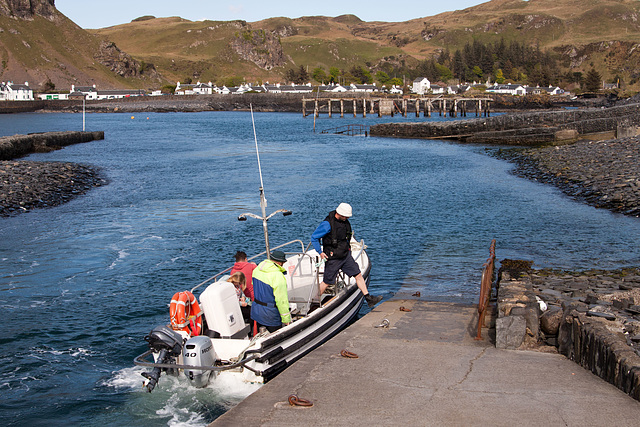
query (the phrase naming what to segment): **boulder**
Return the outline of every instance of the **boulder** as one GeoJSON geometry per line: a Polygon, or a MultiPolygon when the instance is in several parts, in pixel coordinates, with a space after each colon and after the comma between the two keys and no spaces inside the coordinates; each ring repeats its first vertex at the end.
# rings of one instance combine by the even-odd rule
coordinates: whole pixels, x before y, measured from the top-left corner
{"type": "Polygon", "coordinates": [[[557,335],[561,321],[563,316],[563,312],[561,308],[556,306],[550,306],[548,310],[541,315],[540,320],[540,326],[542,330],[545,334],[553,335],[557,335]]]}

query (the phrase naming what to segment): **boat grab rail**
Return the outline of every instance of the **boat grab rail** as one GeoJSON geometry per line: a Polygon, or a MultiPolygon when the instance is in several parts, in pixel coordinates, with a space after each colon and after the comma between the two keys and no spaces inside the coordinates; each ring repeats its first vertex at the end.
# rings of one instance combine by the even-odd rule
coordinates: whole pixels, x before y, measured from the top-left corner
{"type": "Polygon", "coordinates": [[[260,372],[250,367],[245,365],[247,363],[258,358],[260,354],[254,354],[242,360],[228,365],[218,366],[200,366],[177,364],[152,362],[143,359],[152,355],[154,351],[150,349],[144,353],[134,358],[134,365],[153,368],[174,369],[204,370],[220,372],[241,367],[245,368],[259,375],[260,372]]]}
{"type": "MultiPolygon", "coordinates": [[[[220,277],[225,274],[229,272],[233,269],[233,265],[220,272],[210,277],[193,287],[191,290],[192,293],[197,289],[204,285],[206,285],[216,281],[220,277]]],[[[297,239],[272,248],[274,250],[290,245],[294,243],[300,243],[302,251],[305,253],[304,244],[301,240],[297,239]]],[[[248,261],[252,260],[266,254],[266,250],[262,252],[257,254],[249,258],[248,261]]]]}

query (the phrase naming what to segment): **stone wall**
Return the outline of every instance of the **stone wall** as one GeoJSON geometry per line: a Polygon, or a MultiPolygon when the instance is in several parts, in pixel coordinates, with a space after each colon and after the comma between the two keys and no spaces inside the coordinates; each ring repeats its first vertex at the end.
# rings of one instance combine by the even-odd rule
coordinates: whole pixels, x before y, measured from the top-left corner
{"type": "Polygon", "coordinates": [[[57,132],[37,133],[25,135],[17,135],[0,138],[0,160],[8,160],[24,156],[34,152],[51,151],[68,145],[104,139],[104,131],[84,132],[77,132],[69,131],[67,132],[57,132]]]}
{"type": "Polygon", "coordinates": [[[508,114],[484,118],[443,122],[413,123],[390,123],[371,126],[370,131],[371,136],[381,136],[407,138],[453,138],[472,143],[493,143],[515,145],[545,144],[558,139],[556,135],[562,135],[561,131],[574,130],[579,135],[607,132],[616,132],[621,124],[625,127],[634,127],[640,125],[640,103],[615,107],[565,110],[508,114]]]}
{"type": "Polygon", "coordinates": [[[496,347],[506,349],[530,349],[555,347],[559,352],[636,399],[640,401],[640,360],[639,349],[635,347],[640,341],[640,287],[640,271],[633,269],[608,274],[598,271],[573,275],[563,272],[556,274],[533,272],[526,267],[518,270],[501,268],[499,274],[497,296],[496,347]]]}

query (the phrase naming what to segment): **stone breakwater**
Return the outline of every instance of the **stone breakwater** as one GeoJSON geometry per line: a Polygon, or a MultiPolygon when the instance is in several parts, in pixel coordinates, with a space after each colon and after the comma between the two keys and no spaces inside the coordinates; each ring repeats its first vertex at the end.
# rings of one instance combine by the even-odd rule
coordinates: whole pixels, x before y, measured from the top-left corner
{"type": "MultiPolygon", "coordinates": [[[[519,349],[540,349],[548,351],[557,351],[609,382],[640,401],[640,269],[630,268],[613,271],[594,270],[577,272],[561,271],[547,269],[541,270],[501,268],[498,285],[496,331],[496,346],[500,348],[519,349]]],[[[513,260],[502,260],[503,266],[511,264],[513,260]]]]}
{"type": "Polygon", "coordinates": [[[73,163],[51,162],[17,161],[0,161],[0,216],[6,217],[29,211],[38,208],[54,207],[71,200],[95,187],[100,186],[106,183],[97,170],[91,167],[73,163]]]}
{"type": "Polygon", "coordinates": [[[575,140],[579,135],[594,134],[609,132],[614,133],[636,127],[640,125],[640,103],[606,108],[596,108],[508,114],[477,119],[442,122],[406,123],[389,123],[370,126],[370,135],[405,138],[429,138],[436,139],[453,138],[464,142],[503,145],[533,145],[548,144],[560,141],[575,140]]]}
{"type": "Polygon", "coordinates": [[[46,152],[58,149],[68,145],[104,139],[104,132],[53,132],[11,136],[0,138],[0,216],[6,217],[29,211],[33,209],[57,206],[87,192],[94,187],[103,185],[107,182],[101,177],[99,171],[91,167],[72,163],[23,161],[9,160],[35,152],[46,152]]]}
{"type": "Polygon", "coordinates": [[[569,145],[551,147],[507,150],[499,150],[495,156],[516,163],[515,175],[557,186],[566,194],[593,206],[636,217],[640,216],[640,152],[640,136],[619,139],[600,141],[582,141],[569,145]]]}
{"type": "Polygon", "coordinates": [[[70,131],[66,132],[55,132],[37,133],[25,135],[17,135],[0,138],[0,160],[8,160],[24,156],[34,152],[47,152],[59,149],[65,146],[74,144],[87,142],[104,139],[104,132],[100,131],[90,132],[77,132],[70,131]]]}

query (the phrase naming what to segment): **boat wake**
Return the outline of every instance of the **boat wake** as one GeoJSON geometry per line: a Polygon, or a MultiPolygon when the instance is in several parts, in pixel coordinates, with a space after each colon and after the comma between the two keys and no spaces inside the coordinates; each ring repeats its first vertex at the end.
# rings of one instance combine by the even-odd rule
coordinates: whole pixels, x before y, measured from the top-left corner
{"type": "Polygon", "coordinates": [[[220,415],[236,405],[260,388],[262,384],[254,384],[245,382],[240,375],[236,376],[231,375],[219,378],[206,388],[197,388],[190,385],[188,380],[182,374],[178,377],[168,376],[159,384],[151,395],[142,387],[143,383],[141,373],[147,369],[138,366],[122,369],[113,373],[111,377],[104,380],[101,385],[115,389],[118,393],[127,392],[133,393],[132,399],[136,403],[127,405],[136,418],[168,425],[174,427],[198,427],[207,425],[220,415]]]}

